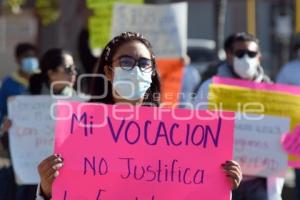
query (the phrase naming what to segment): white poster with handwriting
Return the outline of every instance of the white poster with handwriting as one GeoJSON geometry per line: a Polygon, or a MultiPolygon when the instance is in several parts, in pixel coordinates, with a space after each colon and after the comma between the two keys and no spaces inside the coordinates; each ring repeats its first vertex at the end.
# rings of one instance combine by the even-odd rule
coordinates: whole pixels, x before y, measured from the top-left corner
{"type": "Polygon", "coordinates": [[[37,169],[38,164],[47,157],[53,154],[54,144],[54,132],[55,122],[51,116],[51,106],[55,102],[54,99],[49,96],[17,96],[11,98],[8,103],[9,111],[9,117],[12,121],[12,126],[9,132],[10,148],[16,180],[18,184],[38,184],[40,180],[37,169]]]}
{"type": "Polygon", "coordinates": [[[280,141],[282,135],[290,130],[290,119],[288,118],[278,117],[266,115],[261,116],[242,113],[244,114],[238,113],[235,122],[235,131],[234,158],[241,166],[244,175],[251,175],[263,177],[275,176],[276,177],[284,177],[285,174],[288,167],[288,156],[282,149],[280,141]]]}
{"type": "Polygon", "coordinates": [[[126,31],[137,32],[141,33],[149,40],[153,47],[155,55],[158,57],[168,58],[181,57],[186,54],[187,48],[187,21],[188,7],[187,2],[161,5],[140,5],[116,3],[114,6],[112,25],[112,37],[126,31]]]}

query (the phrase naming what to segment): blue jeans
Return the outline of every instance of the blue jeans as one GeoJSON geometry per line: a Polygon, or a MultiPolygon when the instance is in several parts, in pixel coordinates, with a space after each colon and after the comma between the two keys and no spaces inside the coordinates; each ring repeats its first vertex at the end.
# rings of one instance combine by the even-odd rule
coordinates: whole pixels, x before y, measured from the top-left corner
{"type": "Polygon", "coordinates": [[[265,178],[255,178],[255,179],[247,181],[242,181],[238,189],[234,190],[232,194],[232,200],[268,200],[267,187],[267,182],[265,178]]]}
{"type": "Polygon", "coordinates": [[[15,191],[16,187],[15,183],[14,174],[12,167],[8,167],[8,168],[5,167],[0,169],[0,200],[11,200],[15,199],[15,191]]]}

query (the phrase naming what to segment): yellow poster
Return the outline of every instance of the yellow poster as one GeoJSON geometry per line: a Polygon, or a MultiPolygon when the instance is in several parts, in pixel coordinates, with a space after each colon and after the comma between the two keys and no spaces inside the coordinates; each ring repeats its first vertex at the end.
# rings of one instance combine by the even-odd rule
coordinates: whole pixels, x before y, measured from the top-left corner
{"type": "Polygon", "coordinates": [[[144,3],[144,0],[87,0],[87,7],[90,9],[96,9],[96,11],[99,7],[100,8],[105,4],[110,5],[108,4],[112,5],[116,2],[127,3],[144,3]]]}
{"type": "Polygon", "coordinates": [[[110,38],[111,28],[113,13],[113,7],[114,3],[118,2],[125,3],[130,3],[141,4],[145,1],[143,0],[87,0],[87,6],[88,8],[93,10],[94,14],[94,15],[89,18],[88,22],[89,38],[90,48],[95,49],[104,48],[107,43],[108,43],[110,38]]]}
{"type": "MultiPolygon", "coordinates": [[[[274,92],[264,91],[238,87],[225,85],[219,85],[215,84],[210,86],[208,100],[209,98],[209,109],[218,109],[230,111],[251,113],[254,114],[262,114],[278,116],[285,117],[289,117],[291,120],[291,130],[293,130],[297,124],[300,124],[300,96],[293,95],[274,92]]],[[[290,155],[289,160],[292,161],[299,161],[300,163],[300,158],[299,158],[290,155]]]]}
{"type": "Polygon", "coordinates": [[[35,4],[37,15],[38,15],[43,26],[47,26],[55,22],[59,19],[60,15],[60,8],[59,10],[60,5],[59,0],[36,0],[36,4],[35,4]]]}

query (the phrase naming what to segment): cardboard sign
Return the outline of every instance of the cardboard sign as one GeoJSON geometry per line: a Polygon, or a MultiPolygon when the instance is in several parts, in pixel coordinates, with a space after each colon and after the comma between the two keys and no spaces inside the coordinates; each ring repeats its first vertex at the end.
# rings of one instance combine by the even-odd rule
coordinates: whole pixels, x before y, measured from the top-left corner
{"type": "MultiPolygon", "coordinates": [[[[210,86],[209,99],[209,105],[210,109],[215,109],[217,108],[223,110],[239,112],[243,112],[255,114],[263,114],[290,118],[291,122],[290,129],[295,128],[300,122],[300,96],[296,96],[291,94],[287,94],[276,92],[271,91],[257,90],[233,86],[223,85],[214,85],[214,84],[210,86]]],[[[300,167],[300,158],[293,156],[289,156],[289,166],[294,167],[300,167]]]]}
{"type": "Polygon", "coordinates": [[[213,84],[231,85],[232,86],[243,87],[251,89],[259,90],[270,91],[288,94],[296,95],[300,95],[300,87],[287,85],[283,84],[263,83],[257,83],[252,81],[237,79],[227,78],[215,76],[214,78],[213,76],[213,84]]]}
{"type": "Polygon", "coordinates": [[[53,153],[54,147],[54,132],[55,122],[51,117],[50,110],[51,106],[54,101],[50,96],[38,96],[34,97],[30,96],[18,96],[10,99],[8,103],[8,109],[9,117],[12,121],[12,126],[9,132],[10,151],[12,158],[13,165],[16,178],[18,184],[37,184],[41,181],[37,171],[38,164],[44,159],[53,153]]]}
{"type": "Polygon", "coordinates": [[[113,13],[113,7],[114,3],[119,2],[127,3],[140,4],[144,3],[144,0],[87,0],[87,7],[93,10],[95,14],[88,19],[89,41],[90,47],[93,49],[100,49],[105,47],[105,45],[109,42],[111,30],[113,13]]]}
{"type": "Polygon", "coordinates": [[[282,136],[282,144],[283,146],[285,151],[291,154],[295,155],[300,156],[300,146],[299,142],[300,134],[300,126],[297,126],[292,132],[288,132],[282,136]]]}
{"type": "Polygon", "coordinates": [[[191,200],[208,199],[229,200],[231,187],[228,180],[221,166],[226,160],[232,159],[233,143],[234,113],[225,112],[219,113],[207,111],[179,110],[165,109],[149,107],[135,107],[122,105],[84,104],[74,102],[70,104],[72,108],[71,118],[69,106],[58,106],[55,142],[55,152],[62,155],[64,159],[64,165],[54,183],[53,192],[53,199],[83,199],[87,200],[106,199],[121,199],[125,200],[142,199],[169,199],[178,200],[187,199],[191,200]]]}
{"type": "Polygon", "coordinates": [[[184,70],[183,71],[184,65],[183,60],[179,59],[160,59],[158,60],[157,61],[157,65],[160,77],[161,85],[161,99],[162,105],[163,107],[167,107],[176,106],[176,105],[179,101],[179,96],[181,89],[184,70]]]}
{"type": "Polygon", "coordinates": [[[289,118],[278,117],[266,115],[262,116],[243,113],[239,113],[236,118],[235,124],[234,153],[234,158],[240,165],[243,171],[243,174],[248,175],[264,177],[284,177],[288,167],[288,155],[283,150],[280,141],[283,134],[289,130],[290,122],[289,118]]]}
{"type": "Polygon", "coordinates": [[[178,3],[163,5],[141,5],[115,4],[112,25],[112,37],[116,36],[123,32],[128,31],[137,32],[141,33],[149,40],[153,47],[155,55],[162,58],[179,58],[185,56],[187,52],[187,2],[178,3]]]}

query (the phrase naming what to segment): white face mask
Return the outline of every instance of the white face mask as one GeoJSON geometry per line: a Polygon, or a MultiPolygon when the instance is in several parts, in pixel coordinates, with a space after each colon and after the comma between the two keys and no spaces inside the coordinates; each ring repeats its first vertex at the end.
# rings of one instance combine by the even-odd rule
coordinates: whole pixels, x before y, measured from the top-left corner
{"type": "Polygon", "coordinates": [[[65,96],[72,97],[73,96],[73,92],[74,92],[73,88],[69,86],[67,86],[62,90],[61,94],[65,96]]]}
{"type": "Polygon", "coordinates": [[[235,56],[234,59],[233,68],[236,74],[240,76],[240,77],[244,79],[248,79],[252,80],[258,72],[259,62],[257,58],[251,58],[247,55],[246,55],[241,58],[239,58],[235,56]]]}
{"type": "Polygon", "coordinates": [[[114,71],[113,86],[114,89],[120,97],[121,97],[128,100],[137,100],[143,98],[147,90],[149,89],[152,82],[152,72],[142,72],[139,67],[135,66],[132,70],[125,70],[120,67],[114,67],[114,71]]]}

